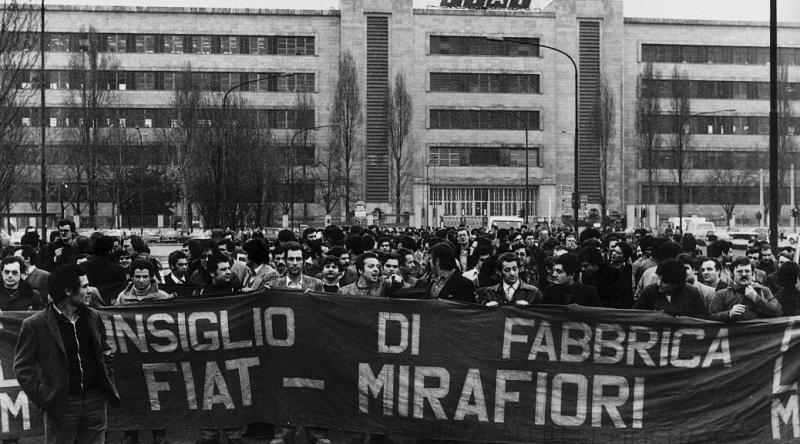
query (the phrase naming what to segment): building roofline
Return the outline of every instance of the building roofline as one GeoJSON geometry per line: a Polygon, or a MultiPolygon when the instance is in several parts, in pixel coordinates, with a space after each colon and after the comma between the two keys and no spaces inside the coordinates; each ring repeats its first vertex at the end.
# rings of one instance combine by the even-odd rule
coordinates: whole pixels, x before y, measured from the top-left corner
{"type": "Polygon", "coordinates": [[[104,12],[131,13],[141,13],[210,14],[251,15],[279,15],[302,16],[340,16],[340,11],[335,9],[327,10],[278,9],[229,8],[174,7],[146,6],[110,6],[88,5],[47,5],[46,9],[50,11],[104,12]]]}
{"type": "Polygon", "coordinates": [[[510,17],[525,17],[552,18],[557,15],[553,12],[547,12],[543,10],[538,10],[534,11],[528,10],[508,10],[492,9],[478,10],[472,9],[450,8],[430,7],[432,8],[413,8],[413,14],[418,15],[447,15],[470,16],[510,17]]]}
{"type": "MultiPolygon", "coordinates": [[[[731,26],[764,27],[770,27],[769,22],[761,21],[723,20],[707,20],[685,19],[645,18],[647,17],[624,17],[624,24],[652,24],[675,25],[702,26],[731,26]]],[[[779,22],[778,26],[782,28],[800,28],[800,22],[779,22]]]]}

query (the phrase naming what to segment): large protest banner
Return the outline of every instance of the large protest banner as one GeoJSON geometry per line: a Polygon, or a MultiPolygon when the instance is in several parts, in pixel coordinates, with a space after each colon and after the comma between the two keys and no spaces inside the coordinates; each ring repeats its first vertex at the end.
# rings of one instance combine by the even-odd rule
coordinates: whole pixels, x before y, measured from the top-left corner
{"type": "MultiPolygon", "coordinates": [[[[256,421],[310,425],[373,433],[403,432],[428,437],[487,442],[758,442],[799,440],[798,384],[800,317],[728,324],[673,317],[658,313],[573,307],[484,308],[441,301],[374,299],[270,290],[245,296],[180,300],[165,304],[118,307],[102,310],[111,347],[115,350],[117,383],[122,399],[122,407],[110,409],[111,429],[146,429],[187,425],[193,427],[228,427],[256,421]]],[[[13,351],[21,320],[30,313],[3,313],[0,332],[0,438],[42,434],[41,415],[13,380],[13,351]]]]}

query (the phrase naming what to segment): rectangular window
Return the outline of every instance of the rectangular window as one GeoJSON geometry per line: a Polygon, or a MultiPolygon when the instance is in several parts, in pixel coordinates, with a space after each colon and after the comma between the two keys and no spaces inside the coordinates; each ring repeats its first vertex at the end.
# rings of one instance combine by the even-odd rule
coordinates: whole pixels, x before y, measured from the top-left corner
{"type": "Polygon", "coordinates": [[[155,53],[155,35],[151,35],[137,34],[135,38],[136,53],[155,53]]]}
{"type": "Polygon", "coordinates": [[[71,48],[71,41],[73,37],[70,33],[48,33],[47,50],[53,52],[69,52],[71,48]]]}
{"type": "Polygon", "coordinates": [[[501,110],[469,110],[447,109],[430,109],[430,129],[465,129],[488,130],[524,130],[526,125],[529,131],[540,130],[540,111],[520,110],[515,111],[501,110]]]}
{"type": "Polygon", "coordinates": [[[135,72],[135,84],[137,90],[155,90],[156,85],[155,84],[156,72],[135,72]]]}
{"type": "Polygon", "coordinates": [[[177,35],[164,35],[164,53],[184,53],[184,49],[183,36],[177,35]]]}
{"type": "MultiPolygon", "coordinates": [[[[659,44],[642,44],[642,62],[673,63],[700,63],[723,64],[769,64],[769,47],[733,46],[676,45],[659,44]]],[[[784,56],[782,62],[788,65],[800,65],[800,60],[790,55],[795,54],[798,48],[779,48],[779,53],[784,56]]]]}
{"type": "Polygon", "coordinates": [[[252,55],[267,55],[267,37],[249,37],[249,53],[252,55]]]}
{"type": "Polygon", "coordinates": [[[203,35],[205,36],[192,36],[192,54],[211,54],[212,40],[211,36],[203,35]]]}
{"type": "Polygon", "coordinates": [[[235,36],[221,36],[220,39],[220,52],[223,54],[239,54],[239,38],[235,36]]]}
{"type": "Polygon", "coordinates": [[[127,46],[128,38],[127,34],[106,34],[106,47],[108,52],[115,53],[123,53],[127,52],[127,46]]]}
{"type": "Polygon", "coordinates": [[[431,92],[461,92],[484,93],[539,93],[539,74],[500,74],[478,73],[430,73],[431,92]]]}
{"type": "Polygon", "coordinates": [[[430,38],[430,54],[435,55],[485,56],[533,57],[539,57],[539,38],[518,38],[517,37],[509,38],[516,41],[502,41],[488,40],[484,37],[456,36],[438,36],[432,35],[430,38]]]}

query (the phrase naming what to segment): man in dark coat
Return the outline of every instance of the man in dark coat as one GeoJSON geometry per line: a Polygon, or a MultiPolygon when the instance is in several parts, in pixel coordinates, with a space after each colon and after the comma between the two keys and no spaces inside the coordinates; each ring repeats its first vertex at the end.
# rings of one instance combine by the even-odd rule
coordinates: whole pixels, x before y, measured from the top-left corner
{"type": "Polygon", "coordinates": [[[457,267],[456,258],[456,253],[450,244],[446,242],[441,242],[430,248],[431,279],[427,288],[429,297],[433,299],[444,299],[464,302],[475,303],[474,286],[470,280],[462,276],[457,267]]]}
{"type": "Polygon", "coordinates": [[[0,260],[0,268],[2,271],[2,278],[3,282],[0,288],[0,310],[5,311],[24,311],[39,310],[43,308],[44,304],[38,291],[35,290],[26,282],[22,278],[26,271],[26,266],[24,261],[20,257],[14,256],[10,256],[0,260]]]}
{"type": "Polygon", "coordinates": [[[120,399],[115,385],[112,353],[106,341],[106,331],[100,316],[96,311],[88,307],[90,300],[88,293],[89,283],[84,270],[76,264],[67,264],[56,268],[52,273],[50,293],[53,302],[47,308],[25,319],[22,323],[14,358],[14,369],[17,380],[31,402],[44,411],[45,442],[76,442],[88,444],[103,443],[106,429],[106,407],[109,402],[113,405],[119,404],[120,399]]]}
{"type": "Polygon", "coordinates": [[[42,262],[42,266],[45,270],[50,271],[57,266],[71,261],[73,253],[72,241],[75,235],[75,223],[66,219],[62,219],[57,222],[58,230],[58,238],[50,244],[45,253],[42,262]]]}
{"type": "Polygon", "coordinates": [[[601,306],[600,300],[594,287],[589,286],[579,283],[580,269],[580,259],[573,253],[567,253],[555,259],[551,275],[554,285],[550,285],[545,288],[543,295],[543,304],[565,305],[574,304],[586,306],[601,306]]]}
{"type": "MultiPolygon", "coordinates": [[[[126,271],[111,255],[114,245],[114,239],[108,236],[103,235],[95,240],[94,247],[94,257],[80,265],[85,270],[91,286],[97,287],[102,292],[106,288],[115,284],[121,284],[127,282],[127,275],[126,271]]],[[[118,288],[117,291],[109,294],[104,300],[106,305],[110,305],[113,300],[119,292],[118,288]]]]}
{"type": "Polygon", "coordinates": [[[675,259],[667,259],[657,265],[656,272],[659,281],[646,287],[634,306],[633,309],[661,311],[676,316],[687,316],[704,319],[707,315],[706,307],[703,297],[697,289],[686,284],[686,267],[675,259]]]}

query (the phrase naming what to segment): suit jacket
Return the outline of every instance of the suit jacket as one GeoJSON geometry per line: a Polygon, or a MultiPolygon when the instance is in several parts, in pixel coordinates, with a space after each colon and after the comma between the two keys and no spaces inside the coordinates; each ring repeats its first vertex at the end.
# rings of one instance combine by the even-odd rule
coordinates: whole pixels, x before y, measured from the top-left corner
{"type": "MultiPolygon", "coordinates": [[[[324,289],[322,281],[316,278],[310,276],[302,275],[302,291],[307,291],[324,292],[324,289]]],[[[268,285],[272,288],[277,288],[288,289],[287,284],[287,276],[282,276],[284,277],[279,277],[270,281],[268,285]]]]}
{"type": "MultiPolygon", "coordinates": [[[[43,310],[23,320],[15,351],[14,362],[14,369],[18,382],[29,398],[36,406],[56,418],[62,417],[69,395],[69,381],[68,360],[56,317],[58,314],[51,303],[43,310]]],[[[113,356],[106,340],[106,331],[100,316],[97,311],[86,307],[84,314],[90,331],[92,344],[101,372],[100,388],[111,405],[118,405],[120,400],[115,384],[113,362],[113,356]]]]}
{"type": "Polygon", "coordinates": [[[50,273],[37,267],[37,268],[30,272],[25,280],[30,287],[39,292],[39,293],[43,300],[46,300],[47,296],[49,293],[49,281],[50,273]]]}
{"type": "Polygon", "coordinates": [[[511,301],[507,300],[504,291],[502,282],[494,286],[482,288],[477,291],[479,303],[484,305],[489,302],[495,301],[502,305],[511,305],[520,300],[525,300],[531,305],[542,304],[543,297],[539,289],[520,280],[520,284],[512,297],[511,301]]]}
{"type": "Polygon", "coordinates": [[[594,287],[577,283],[570,286],[560,285],[551,285],[546,288],[543,293],[543,304],[564,305],[577,304],[577,305],[598,307],[602,306],[596,290],[594,287]]]}
{"type": "Polygon", "coordinates": [[[248,268],[244,262],[236,260],[233,260],[231,267],[231,272],[235,275],[237,279],[240,283],[244,283],[248,268]]]}
{"type": "Polygon", "coordinates": [[[253,291],[259,290],[265,288],[273,280],[279,277],[277,271],[268,264],[264,264],[257,274],[249,267],[247,267],[245,277],[242,284],[246,285],[251,276],[253,279],[249,286],[250,290],[253,291]]]}
{"type": "Polygon", "coordinates": [[[188,281],[186,281],[182,282],[177,280],[173,277],[172,273],[171,273],[163,277],[163,279],[165,284],[174,285],[188,285],[188,281]]]}
{"type": "MultiPolygon", "coordinates": [[[[438,294],[438,299],[454,300],[463,302],[476,303],[475,290],[473,282],[459,274],[458,270],[454,270],[454,271],[444,284],[438,294]]],[[[433,282],[430,282],[427,287],[427,293],[430,297],[433,285],[433,282]]]]}

